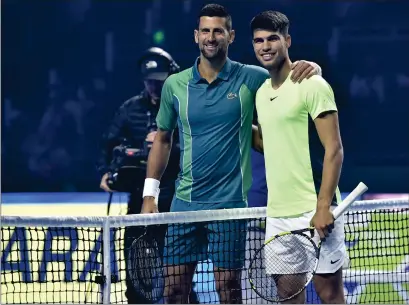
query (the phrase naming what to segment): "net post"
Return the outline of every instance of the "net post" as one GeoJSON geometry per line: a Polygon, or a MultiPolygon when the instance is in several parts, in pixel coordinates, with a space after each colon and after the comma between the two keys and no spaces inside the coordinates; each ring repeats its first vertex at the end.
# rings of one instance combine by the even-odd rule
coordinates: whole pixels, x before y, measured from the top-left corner
{"type": "Polygon", "coordinates": [[[111,270],[110,266],[111,262],[110,257],[110,243],[111,245],[110,236],[110,220],[109,216],[104,219],[103,224],[103,241],[102,239],[103,247],[103,273],[105,280],[104,279],[103,294],[102,296],[103,300],[103,304],[110,304],[111,276],[111,270]]]}

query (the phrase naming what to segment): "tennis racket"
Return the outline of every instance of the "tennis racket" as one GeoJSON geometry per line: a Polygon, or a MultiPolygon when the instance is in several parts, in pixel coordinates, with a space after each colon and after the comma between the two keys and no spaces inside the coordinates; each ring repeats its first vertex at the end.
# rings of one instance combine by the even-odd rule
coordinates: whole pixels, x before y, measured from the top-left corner
{"type": "MultiPolygon", "coordinates": [[[[312,240],[314,235],[319,238],[318,234],[314,234],[314,227],[309,227],[304,229],[284,232],[274,236],[265,242],[263,246],[257,251],[251,260],[248,271],[248,277],[252,288],[259,296],[268,301],[273,302],[282,302],[292,299],[302,292],[311,281],[315,273],[318,266],[321,244],[321,240],[312,240]]],[[[362,182],[332,211],[335,220],[341,215],[369,188],[362,182]]]]}
{"type": "Polygon", "coordinates": [[[162,256],[155,238],[150,235],[146,227],[144,233],[138,238],[134,240],[129,249],[128,262],[129,269],[127,270],[129,277],[129,279],[132,283],[135,290],[141,297],[145,298],[147,303],[157,303],[163,296],[165,283],[163,266],[162,261],[162,256]]]}

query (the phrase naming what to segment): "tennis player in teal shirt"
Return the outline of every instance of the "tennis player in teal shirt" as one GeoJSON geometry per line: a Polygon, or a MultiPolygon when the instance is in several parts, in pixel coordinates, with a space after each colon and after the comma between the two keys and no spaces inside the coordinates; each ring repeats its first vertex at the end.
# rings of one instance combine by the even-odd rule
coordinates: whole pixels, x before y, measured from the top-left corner
{"type": "MultiPolygon", "coordinates": [[[[176,183],[176,192],[170,211],[190,211],[237,208],[247,207],[247,195],[252,183],[251,163],[252,127],[255,93],[269,76],[267,70],[256,66],[246,65],[230,60],[227,55],[229,45],[233,42],[235,34],[232,28],[231,17],[221,5],[212,4],[204,7],[200,13],[198,27],[195,31],[195,39],[199,46],[201,54],[192,67],[169,77],[163,86],[160,108],[157,118],[158,131],[149,155],[147,174],[143,195],[144,199],[142,213],[158,213],[156,201],[161,176],[166,168],[171,147],[173,130],[178,126],[180,137],[180,173],[176,183]]],[[[220,303],[242,303],[240,274],[244,263],[246,230],[246,221],[228,220],[219,222],[175,224],[169,226],[164,253],[164,260],[166,277],[165,290],[165,303],[186,303],[197,262],[210,258],[214,265],[214,272],[220,303]]],[[[315,64],[303,62],[298,67],[303,77],[317,74],[319,70],[315,64]]]]}

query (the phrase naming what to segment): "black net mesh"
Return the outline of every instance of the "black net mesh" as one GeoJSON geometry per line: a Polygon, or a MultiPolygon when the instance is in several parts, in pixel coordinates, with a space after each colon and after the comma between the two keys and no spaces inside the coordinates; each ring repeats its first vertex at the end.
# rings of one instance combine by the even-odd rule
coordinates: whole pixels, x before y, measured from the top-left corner
{"type": "Polygon", "coordinates": [[[301,234],[285,234],[274,238],[256,252],[250,263],[248,275],[255,291],[267,300],[274,302],[278,302],[291,299],[300,293],[312,278],[313,274],[318,262],[318,256],[319,250],[317,245],[317,241],[307,238],[308,231],[301,234]]]}
{"type": "Polygon", "coordinates": [[[1,266],[1,303],[78,303],[86,301],[97,304],[101,299],[101,290],[99,285],[95,285],[95,281],[101,275],[102,259],[102,237],[100,228],[27,227],[2,227],[1,236],[2,247],[1,266]]]}
{"type": "MultiPolygon", "coordinates": [[[[138,244],[139,260],[133,259],[130,250],[136,239],[141,238],[145,231],[145,227],[130,227],[110,228],[110,266],[111,274],[110,303],[148,303],[151,295],[161,293],[171,302],[212,303],[229,300],[250,304],[267,303],[251,289],[247,276],[247,269],[250,259],[264,242],[265,219],[253,217],[249,208],[248,219],[235,221],[233,211],[226,211],[226,221],[194,222],[179,224],[147,226],[146,240],[138,244]],[[145,287],[139,290],[133,282],[135,278],[140,280],[145,287]],[[143,280],[147,274],[155,277],[159,274],[162,279],[143,280]],[[139,266],[145,266],[145,272],[136,272],[139,266]],[[193,278],[193,285],[188,285],[193,278]],[[149,265],[153,270],[147,271],[149,265]]],[[[102,228],[64,227],[54,227],[27,227],[1,226],[1,303],[101,303],[105,279],[103,272],[104,261],[103,256],[102,228]]],[[[344,285],[348,303],[398,303],[405,304],[409,302],[409,209],[347,212],[345,225],[346,243],[350,259],[349,268],[344,268],[344,285]]],[[[307,289],[307,304],[320,302],[311,284],[307,289]]],[[[162,297],[154,302],[164,302],[162,297]]]]}

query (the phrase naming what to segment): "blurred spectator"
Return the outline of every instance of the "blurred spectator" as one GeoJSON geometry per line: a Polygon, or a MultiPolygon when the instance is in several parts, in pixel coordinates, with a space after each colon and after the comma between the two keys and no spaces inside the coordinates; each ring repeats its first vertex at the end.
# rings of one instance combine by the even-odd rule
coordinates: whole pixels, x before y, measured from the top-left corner
{"type": "Polygon", "coordinates": [[[71,190],[76,190],[76,177],[79,173],[79,163],[86,155],[86,143],[84,126],[87,116],[94,107],[94,102],[88,99],[82,87],[77,87],[75,91],[66,94],[62,84],[54,87],[50,92],[50,100],[36,132],[28,137],[22,147],[28,158],[28,168],[33,174],[53,183],[61,182],[61,188],[57,186],[56,191],[71,190]]]}
{"type": "Polygon", "coordinates": [[[350,84],[350,93],[351,97],[357,101],[362,104],[371,105],[371,106],[375,103],[381,104],[385,102],[385,79],[383,74],[379,69],[380,58],[374,56],[371,54],[364,57],[364,61],[361,69],[355,72],[352,77],[350,84]]]}

